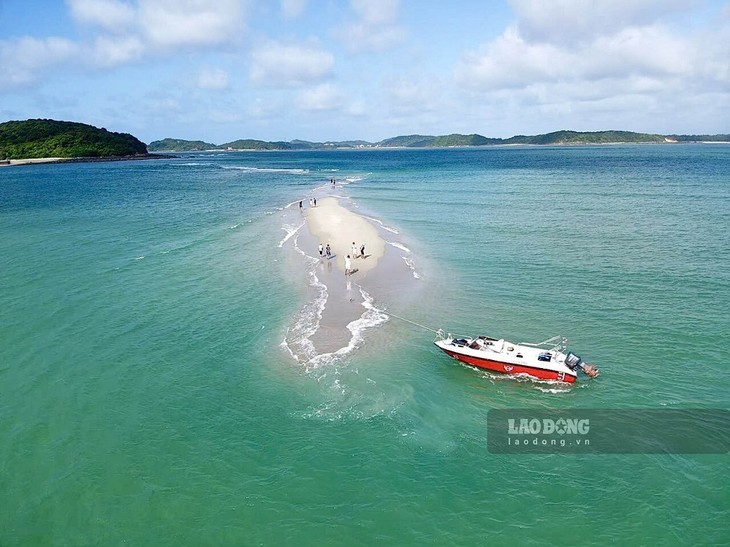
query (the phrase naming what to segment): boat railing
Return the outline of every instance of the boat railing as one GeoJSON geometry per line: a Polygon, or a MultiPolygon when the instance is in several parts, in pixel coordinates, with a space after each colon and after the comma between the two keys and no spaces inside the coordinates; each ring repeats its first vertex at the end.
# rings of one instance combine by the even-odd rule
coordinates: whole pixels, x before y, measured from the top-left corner
{"type": "Polygon", "coordinates": [[[439,329],[436,333],[434,340],[434,342],[448,340],[450,341],[456,339],[467,339],[471,340],[473,338],[469,336],[462,336],[457,334],[447,333],[443,330],[439,329]]]}
{"type": "Polygon", "coordinates": [[[569,341],[568,339],[558,335],[539,343],[535,343],[521,342],[520,345],[521,345],[539,348],[543,348],[554,351],[565,352],[567,348],[569,341]]]}

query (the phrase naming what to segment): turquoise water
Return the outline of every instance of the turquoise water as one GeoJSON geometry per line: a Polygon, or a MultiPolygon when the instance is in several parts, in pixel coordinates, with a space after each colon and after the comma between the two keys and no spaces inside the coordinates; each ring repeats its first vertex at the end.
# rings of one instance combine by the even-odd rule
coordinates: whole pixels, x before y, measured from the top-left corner
{"type": "Polygon", "coordinates": [[[727,455],[501,455],[487,451],[487,412],[494,408],[727,408],[730,389],[727,336],[730,331],[730,145],[640,146],[191,154],[172,160],[13,167],[0,172],[0,544],[298,544],[605,544],[713,544],[730,542],[727,455]],[[571,348],[601,368],[601,378],[568,388],[495,376],[461,366],[436,350],[430,333],[394,318],[366,329],[356,350],[313,368],[296,361],[281,343],[313,299],[306,267],[283,220],[293,202],[327,192],[331,176],[342,182],[336,191],[345,206],[382,222],[407,254],[416,276],[406,296],[371,294],[374,306],[453,333],[494,335],[516,341],[539,341],[559,333],[571,339],[571,348]]]}

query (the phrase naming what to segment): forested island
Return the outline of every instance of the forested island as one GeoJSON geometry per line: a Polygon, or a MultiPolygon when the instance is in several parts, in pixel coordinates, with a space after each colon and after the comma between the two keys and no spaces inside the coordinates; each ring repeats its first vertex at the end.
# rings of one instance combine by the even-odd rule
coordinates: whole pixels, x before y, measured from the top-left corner
{"type": "Polygon", "coordinates": [[[634,143],[638,144],[692,142],[730,142],[730,135],[665,135],[618,131],[577,132],[564,130],[544,134],[529,136],[519,135],[508,138],[490,138],[475,134],[466,135],[456,134],[439,136],[419,135],[398,136],[373,143],[365,141],[339,141],[313,142],[298,140],[286,142],[243,139],[217,145],[201,141],[189,141],[178,139],[167,139],[151,142],[148,147],[150,151],[161,151],[180,152],[214,150],[315,150],[351,148],[381,148],[404,147],[412,148],[485,146],[496,145],[584,145],[634,143]]]}
{"type": "Polygon", "coordinates": [[[130,134],[113,132],[82,123],[44,119],[0,122],[0,163],[10,163],[14,160],[30,160],[44,158],[60,158],[66,160],[118,159],[156,157],[148,152],[184,152],[222,150],[313,150],[371,148],[435,148],[510,145],[585,145],[631,143],[726,142],[730,142],[730,135],[665,135],[618,131],[579,132],[566,130],[531,136],[519,135],[508,138],[490,138],[477,134],[464,135],[456,134],[438,136],[420,135],[409,135],[394,137],[373,143],[362,140],[315,142],[301,140],[283,141],[267,141],[251,139],[241,139],[218,145],[200,140],[188,140],[168,138],[152,142],[149,146],[130,134]]]}
{"type": "Polygon", "coordinates": [[[129,134],[112,132],[81,123],[43,119],[32,119],[23,121],[11,121],[0,123],[0,160],[47,158],[107,158],[140,157],[148,155],[146,144],[129,134]]]}

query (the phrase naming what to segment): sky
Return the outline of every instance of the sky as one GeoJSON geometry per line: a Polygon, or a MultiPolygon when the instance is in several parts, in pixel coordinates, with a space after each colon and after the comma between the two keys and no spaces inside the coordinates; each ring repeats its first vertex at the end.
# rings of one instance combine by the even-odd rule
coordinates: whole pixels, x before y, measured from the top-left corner
{"type": "Polygon", "coordinates": [[[81,122],[133,135],[146,143],[168,137],[222,144],[238,139],[331,141],[362,140],[373,142],[400,135],[478,134],[489,137],[538,134],[565,129],[580,131],[623,130],[664,134],[730,134],[730,0],[0,0],[0,121],[46,118],[81,122]]]}

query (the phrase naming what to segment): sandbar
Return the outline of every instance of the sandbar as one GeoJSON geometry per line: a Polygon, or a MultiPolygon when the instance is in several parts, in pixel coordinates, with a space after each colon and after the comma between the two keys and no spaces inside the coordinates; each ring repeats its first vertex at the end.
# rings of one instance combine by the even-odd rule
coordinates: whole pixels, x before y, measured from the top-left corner
{"type": "Polygon", "coordinates": [[[297,225],[297,215],[304,223],[293,240],[295,248],[306,257],[306,267],[314,277],[308,277],[312,300],[302,309],[285,339],[286,347],[299,362],[316,367],[332,358],[345,355],[367,341],[366,330],[388,321],[388,316],[382,312],[392,304],[400,308],[419,291],[412,290],[418,285],[408,249],[398,242],[397,232],[390,230],[349,208],[347,199],[334,193],[340,190],[319,188],[314,193],[317,197],[317,206],[310,198],[308,207],[296,207],[296,201],[284,210],[285,227],[297,225]],[[356,248],[356,257],[351,259],[352,274],[345,276],[345,257],[352,254],[353,241],[356,248]],[[327,258],[326,253],[319,254],[319,244],[324,248],[329,244],[333,258],[327,258]],[[365,256],[360,256],[360,246],[365,244],[365,256]]]}
{"type": "Polygon", "coordinates": [[[320,200],[316,206],[306,209],[306,218],[309,231],[319,242],[324,248],[329,243],[337,267],[344,273],[346,256],[351,255],[352,268],[359,271],[352,275],[360,279],[376,266],[378,261],[385,253],[385,241],[379,236],[375,227],[364,218],[343,207],[338,203],[336,198],[328,197],[320,200]],[[361,244],[365,244],[365,258],[359,257],[353,258],[352,246],[354,242],[358,256],[361,244]]]}

